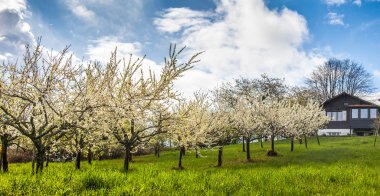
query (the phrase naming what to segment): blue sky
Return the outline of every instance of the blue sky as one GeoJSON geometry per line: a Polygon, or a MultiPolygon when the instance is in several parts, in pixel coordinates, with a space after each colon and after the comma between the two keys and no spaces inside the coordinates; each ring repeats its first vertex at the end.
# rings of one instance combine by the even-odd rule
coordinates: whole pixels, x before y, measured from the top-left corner
{"type": "Polygon", "coordinates": [[[35,43],[37,37],[42,36],[42,44],[49,49],[60,50],[66,45],[71,45],[71,50],[78,59],[106,61],[111,51],[117,46],[121,57],[131,53],[137,56],[147,55],[146,65],[158,71],[171,42],[188,48],[182,59],[198,51],[205,51],[196,67],[177,82],[176,87],[188,94],[198,89],[210,89],[223,82],[240,76],[249,77],[256,77],[264,73],[276,77],[285,78],[288,85],[302,85],[305,79],[316,66],[331,57],[348,58],[363,64],[374,77],[375,86],[380,89],[380,0],[143,0],[59,0],[53,1],[31,0],[0,0],[0,60],[14,60],[21,57],[24,43],[35,43]]]}

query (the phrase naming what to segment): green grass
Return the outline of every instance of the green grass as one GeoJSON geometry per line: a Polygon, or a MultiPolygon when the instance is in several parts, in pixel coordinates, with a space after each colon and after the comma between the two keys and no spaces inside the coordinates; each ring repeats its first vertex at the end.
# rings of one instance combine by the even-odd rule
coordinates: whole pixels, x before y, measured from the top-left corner
{"type": "Polygon", "coordinates": [[[217,150],[201,150],[202,158],[195,159],[194,152],[187,152],[183,160],[184,171],[172,169],[177,165],[179,151],[162,152],[160,159],[152,155],[136,157],[131,165],[131,170],[127,173],[122,172],[123,160],[95,161],[91,167],[86,162],[82,162],[82,169],[77,172],[74,168],[74,163],[51,163],[44,171],[42,175],[31,176],[31,164],[11,164],[9,173],[0,175],[0,195],[144,195],[380,195],[380,147],[373,147],[374,137],[322,137],[321,146],[317,145],[315,138],[310,138],[308,149],[296,143],[294,152],[290,152],[290,146],[289,141],[276,142],[276,149],[279,153],[279,157],[266,157],[265,154],[270,144],[265,142],[263,150],[259,144],[251,144],[253,162],[247,162],[241,149],[241,145],[226,146],[224,152],[224,162],[223,167],[217,169],[217,150]]]}

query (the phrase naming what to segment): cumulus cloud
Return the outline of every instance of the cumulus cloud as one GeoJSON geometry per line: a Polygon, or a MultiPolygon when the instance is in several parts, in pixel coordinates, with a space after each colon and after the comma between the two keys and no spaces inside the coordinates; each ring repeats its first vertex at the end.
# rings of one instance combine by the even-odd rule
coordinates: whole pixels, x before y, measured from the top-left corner
{"type": "MultiPolygon", "coordinates": [[[[88,45],[86,54],[88,55],[88,59],[93,61],[97,61],[104,64],[109,62],[111,56],[111,52],[115,51],[115,48],[117,48],[117,59],[124,59],[128,60],[131,54],[132,56],[132,62],[137,61],[135,60],[144,58],[144,54],[140,54],[141,50],[141,44],[138,42],[131,43],[122,41],[120,37],[102,37],[94,41],[89,45],[88,45]]],[[[160,73],[162,66],[152,60],[145,58],[143,62],[143,68],[144,74],[149,74],[148,70],[150,69],[156,74],[160,73]]]]}
{"type": "Polygon", "coordinates": [[[117,48],[117,52],[118,56],[123,57],[127,57],[131,54],[137,54],[139,53],[141,48],[141,44],[137,42],[133,43],[128,43],[120,41],[120,38],[116,37],[102,37],[100,38],[91,42],[93,43],[88,46],[86,54],[87,54],[90,60],[96,60],[104,63],[108,61],[110,57],[112,52],[117,48]]]}
{"type": "Polygon", "coordinates": [[[344,26],[345,24],[343,20],[344,19],[344,15],[342,13],[341,15],[334,12],[330,12],[327,14],[328,22],[331,25],[339,25],[344,26]]]}
{"type": "Polygon", "coordinates": [[[187,45],[191,50],[187,51],[206,51],[201,57],[201,62],[196,66],[195,71],[187,73],[180,81],[188,80],[189,85],[185,87],[194,89],[215,86],[219,82],[242,76],[245,77],[257,77],[263,73],[276,77],[285,78],[289,84],[302,84],[305,76],[311,72],[315,65],[324,62],[324,57],[314,52],[306,52],[302,49],[302,45],[308,40],[309,34],[305,18],[294,11],[285,8],[278,10],[272,10],[268,9],[262,0],[243,0],[239,1],[229,0],[221,0],[217,2],[217,8],[213,11],[205,12],[195,11],[188,8],[176,9],[168,9],[158,18],[154,21],[160,31],[171,33],[175,32],[180,34],[179,42],[183,45],[187,45]],[[185,14],[180,17],[171,17],[178,14],[179,11],[189,13],[187,19],[185,14]],[[186,20],[192,22],[184,24],[186,20]]]}
{"type": "Polygon", "coordinates": [[[25,11],[27,6],[25,0],[11,0],[13,1],[5,0],[1,0],[0,3],[0,10],[14,10],[21,13],[25,11]]]}
{"type": "Polygon", "coordinates": [[[23,53],[25,44],[34,44],[35,40],[34,36],[31,31],[30,25],[25,21],[25,17],[31,14],[27,12],[27,3],[23,0],[13,0],[15,1],[0,0],[0,55],[0,60],[13,60],[18,56],[23,53]]]}

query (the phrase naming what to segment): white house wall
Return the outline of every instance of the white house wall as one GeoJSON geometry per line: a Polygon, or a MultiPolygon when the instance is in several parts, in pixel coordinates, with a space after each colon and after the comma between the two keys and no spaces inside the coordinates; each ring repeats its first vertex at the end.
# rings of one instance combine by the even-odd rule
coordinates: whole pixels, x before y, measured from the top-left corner
{"type": "Polygon", "coordinates": [[[318,130],[318,135],[335,136],[350,135],[350,129],[322,129],[318,130]]]}

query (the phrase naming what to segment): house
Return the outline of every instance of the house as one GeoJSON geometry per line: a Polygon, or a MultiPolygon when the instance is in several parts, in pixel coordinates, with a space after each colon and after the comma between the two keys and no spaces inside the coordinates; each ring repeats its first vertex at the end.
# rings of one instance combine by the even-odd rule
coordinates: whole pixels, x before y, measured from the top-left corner
{"type": "Polygon", "coordinates": [[[327,116],[330,118],[330,122],[325,126],[325,128],[318,131],[318,135],[328,135],[332,136],[345,135],[369,135],[373,134],[373,125],[374,121],[378,116],[380,107],[378,103],[380,100],[376,100],[368,101],[344,92],[332,98],[327,100],[323,103],[323,107],[325,111],[327,116]]]}

